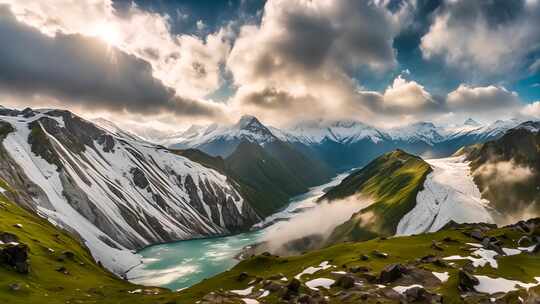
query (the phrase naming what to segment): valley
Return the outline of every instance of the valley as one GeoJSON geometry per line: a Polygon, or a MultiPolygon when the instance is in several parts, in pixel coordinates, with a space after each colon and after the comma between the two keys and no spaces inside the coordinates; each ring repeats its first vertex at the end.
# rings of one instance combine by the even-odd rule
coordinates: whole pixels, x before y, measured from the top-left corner
{"type": "MultiPolygon", "coordinates": [[[[27,261],[41,264],[36,268],[29,266],[30,276],[13,276],[8,268],[8,280],[23,280],[4,296],[14,300],[20,287],[45,286],[35,272],[43,267],[41,258],[52,259],[58,273],[64,276],[76,276],[89,263],[102,269],[103,273],[91,271],[97,280],[89,289],[112,278],[111,293],[96,293],[89,298],[127,294],[141,302],[159,300],[187,302],[197,298],[204,303],[278,303],[279,299],[304,297],[316,302],[327,298],[338,303],[366,298],[365,291],[389,302],[407,297],[404,285],[389,285],[379,278],[391,262],[400,263],[404,282],[421,286],[422,297],[457,299],[456,289],[435,280],[442,275],[461,278],[463,268],[468,275],[488,281],[495,274],[535,289],[530,277],[473,268],[456,262],[434,263],[441,269],[426,277],[427,265],[439,260],[467,260],[496,268],[491,256],[520,256],[528,266],[530,256],[536,256],[537,230],[534,220],[527,227],[517,226],[497,228],[494,223],[510,223],[520,213],[534,214],[537,206],[535,187],[539,127],[536,122],[528,122],[503,132],[485,143],[481,140],[444,158],[426,159],[411,153],[409,145],[383,144],[375,135],[348,123],[337,125],[333,132],[346,129],[349,138],[367,138],[378,150],[362,147],[367,153],[351,162],[361,167],[339,174],[341,166],[321,156],[319,142],[339,141],[342,149],[353,149],[343,137],[310,138],[307,142],[316,143],[308,148],[283,140],[283,133],[265,127],[254,117],[244,118],[234,126],[235,135],[219,138],[219,145],[228,145],[234,151],[228,155],[212,155],[192,147],[182,150],[169,149],[123,131],[109,122],[102,126],[85,120],[67,111],[27,109],[23,111],[4,109],[0,113],[2,136],[0,175],[4,183],[6,205],[16,201],[26,212],[47,220],[48,229],[60,229],[88,248],[92,261],[76,265],[62,265],[65,259],[54,254],[58,250],[51,247],[31,250],[27,261]],[[402,237],[422,248],[431,243],[431,250],[445,252],[428,258],[417,252],[398,254],[402,237]],[[490,176],[519,196],[521,200],[511,208],[502,203],[508,196],[492,189],[490,176]],[[512,163],[511,170],[528,173],[527,178],[507,180],[501,171],[485,171],[493,166],[500,170],[498,162],[512,163]],[[472,236],[478,229],[490,235],[507,235],[508,239],[466,241],[458,233],[472,236]],[[355,259],[348,255],[360,250],[361,261],[369,261],[360,275],[346,264],[355,259]],[[359,287],[346,299],[323,291],[335,288],[351,289],[350,282],[359,287]],[[284,291],[284,282],[297,286],[294,290],[284,291]],[[304,266],[308,280],[303,280],[299,264],[304,266]],[[278,265],[298,260],[284,269],[278,265]],[[129,281],[121,282],[108,270],[129,281]],[[428,260],[419,264],[412,258],[428,260]],[[375,245],[388,242],[388,247],[375,245]],[[455,247],[459,243],[470,247],[455,247]]],[[[484,287],[472,278],[471,299],[482,299],[484,287]]],[[[78,298],[58,287],[44,287],[61,299],[78,298]]],[[[3,241],[5,249],[35,243],[37,238],[30,236],[23,243],[3,241]]],[[[505,287],[504,297],[511,295],[514,287],[505,287]]],[[[28,226],[26,219],[11,227],[28,226]]],[[[438,138],[418,131],[422,138],[438,138]]],[[[38,296],[33,289],[25,297],[38,296]]]]}

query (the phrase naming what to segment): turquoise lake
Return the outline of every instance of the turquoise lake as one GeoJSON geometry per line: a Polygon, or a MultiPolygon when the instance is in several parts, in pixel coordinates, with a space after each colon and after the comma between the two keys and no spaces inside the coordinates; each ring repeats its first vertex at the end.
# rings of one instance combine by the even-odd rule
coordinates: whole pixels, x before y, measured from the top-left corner
{"type": "Polygon", "coordinates": [[[180,290],[191,286],[206,278],[210,277],[230,269],[239,262],[235,257],[245,246],[258,242],[268,228],[275,222],[286,220],[315,205],[315,200],[324,193],[325,188],[337,185],[347,174],[343,174],[336,177],[327,184],[311,188],[309,192],[293,198],[286,209],[267,218],[264,222],[257,225],[258,230],[230,236],[183,241],[156,245],[148,247],[138,253],[143,256],[143,264],[134,268],[127,273],[127,277],[131,282],[143,285],[164,287],[173,290],[180,290]]]}

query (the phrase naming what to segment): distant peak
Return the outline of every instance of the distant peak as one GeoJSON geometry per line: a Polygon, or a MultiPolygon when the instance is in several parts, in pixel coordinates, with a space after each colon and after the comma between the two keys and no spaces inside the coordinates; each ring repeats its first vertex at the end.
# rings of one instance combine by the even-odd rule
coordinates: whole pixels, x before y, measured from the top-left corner
{"type": "Polygon", "coordinates": [[[464,123],[464,125],[471,126],[480,126],[480,123],[471,118],[468,118],[464,123]]]}
{"type": "Polygon", "coordinates": [[[238,128],[243,129],[257,127],[264,127],[260,121],[255,117],[251,115],[243,115],[240,119],[237,124],[238,128]]]}

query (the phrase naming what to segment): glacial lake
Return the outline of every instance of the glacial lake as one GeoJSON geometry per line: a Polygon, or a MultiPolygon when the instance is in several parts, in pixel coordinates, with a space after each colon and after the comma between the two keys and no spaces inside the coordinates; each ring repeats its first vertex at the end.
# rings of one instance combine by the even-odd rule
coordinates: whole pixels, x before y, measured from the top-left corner
{"type": "Polygon", "coordinates": [[[349,174],[345,173],[336,177],[326,184],[311,188],[310,191],[293,198],[287,208],[267,218],[264,222],[257,225],[261,229],[230,236],[191,240],[155,245],[146,248],[137,253],[143,256],[143,264],[131,269],[127,274],[128,279],[133,283],[150,286],[158,286],[174,290],[180,290],[191,286],[203,280],[228,270],[240,262],[235,258],[245,246],[259,242],[266,230],[270,228],[274,223],[292,218],[304,210],[308,209],[316,204],[316,199],[322,195],[327,188],[336,185],[349,174]]]}

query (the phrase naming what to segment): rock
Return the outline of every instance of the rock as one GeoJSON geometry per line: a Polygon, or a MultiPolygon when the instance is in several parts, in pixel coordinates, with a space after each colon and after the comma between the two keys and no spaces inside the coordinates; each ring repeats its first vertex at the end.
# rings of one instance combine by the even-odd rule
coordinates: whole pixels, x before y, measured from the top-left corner
{"type": "Polygon", "coordinates": [[[19,242],[19,238],[14,234],[7,232],[0,232],[0,241],[2,241],[4,243],[19,242]]]}
{"type": "Polygon", "coordinates": [[[364,254],[363,253],[360,257],[360,260],[365,261],[369,260],[369,256],[364,254]]]}
{"type": "Polygon", "coordinates": [[[484,237],[483,233],[479,230],[474,230],[467,234],[467,235],[479,241],[481,241],[485,238],[484,237]]]}
{"type": "Polygon", "coordinates": [[[459,272],[458,279],[458,287],[462,292],[466,292],[475,291],[474,286],[476,286],[479,284],[479,280],[468,272],[464,270],[460,270],[459,272]]]}
{"type": "Polygon", "coordinates": [[[269,280],[279,280],[283,278],[284,277],[286,276],[281,273],[277,273],[279,274],[272,275],[267,278],[269,280]]]}
{"type": "Polygon", "coordinates": [[[436,259],[437,261],[437,257],[434,255],[430,255],[432,254],[421,257],[418,261],[422,263],[433,263],[436,259]]]}
{"type": "Polygon", "coordinates": [[[263,288],[268,291],[273,293],[276,292],[280,291],[284,289],[284,286],[275,282],[271,281],[267,281],[263,284],[263,288]]]}
{"type": "Polygon", "coordinates": [[[442,241],[446,243],[459,243],[459,241],[448,236],[446,237],[442,240],[442,241]]]}
{"type": "Polygon", "coordinates": [[[23,225],[19,223],[17,223],[12,226],[20,229],[24,228],[23,227],[23,225]]]}
{"type": "Polygon", "coordinates": [[[388,258],[389,255],[386,253],[381,252],[376,250],[375,249],[372,253],[375,257],[382,258],[388,258]]]}
{"type": "Polygon", "coordinates": [[[528,236],[522,236],[518,241],[518,246],[523,247],[528,247],[533,245],[534,244],[532,238],[528,236]]]}
{"type": "Polygon", "coordinates": [[[431,304],[442,303],[442,296],[432,293],[428,291],[421,287],[414,287],[406,290],[404,295],[408,303],[409,302],[429,303],[431,304]]]}
{"type": "Polygon", "coordinates": [[[395,281],[402,277],[407,272],[407,268],[401,264],[391,264],[387,266],[381,271],[381,272],[379,276],[379,282],[382,283],[390,283],[395,281]]]}
{"type": "Polygon", "coordinates": [[[13,284],[9,284],[8,288],[10,289],[8,290],[15,291],[19,291],[22,287],[23,286],[19,283],[11,283],[13,284]]]}
{"type": "Polygon", "coordinates": [[[355,286],[355,281],[353,277],[348,275],[343,275],[339,277],[333,285],[333,286],[340,287],[344,289],[349,289],[355,286]]]}
{"type": "Polygon", "coordinates": [[[301,285],[301,283],[298,279],[294,278],[288,283],[287,288],[289,291],[297,293],[298,292],[301,285]]]}
{"type": "Polygon", "coordinates": [[[63,253],[62,251],[62,256],[63,256],[67,259],[71,259],[71,260],[75,258],[75,254],[73,252],[69,251],[64,251],[63,253]]]}
{"type": "Polygon", "coordinates": [[[239,274],[237,278],[237,281],[241,281],[239,282],[246,280],[249,276],[249,274],[245,272],[243,272],[239,274]]]}
{"type": "Polygon", "coordinates": [[[23,274],[27,274],[29,271],[28,253],[28,249],[27,245],[23,244],[11,245],[13,244],[9,244],[0,249],[0,264],[5,264],[15,268],[16,271],[23,274]]]}
{"type": "Polygon", "coordinates": [[[349,267],[349,271],[353,273],[365,272],[369,272],[371,269],[369,267],[363,266],[354,266],[350,268],[349,267]]]}
{"type": "Polygon", "coordinates": [[[66,267],[62,266],[61,266],[57,268],[56,267],[56,271],[64,274],[65,275],[69,275],[69,272],[66,267]]]}
{"type": "Polygon", "coordinates": [[[441,246],[442,245],[434,240],[432,240],[431,248],[439,251],[444,251],[444,248],[441,246]]]}

